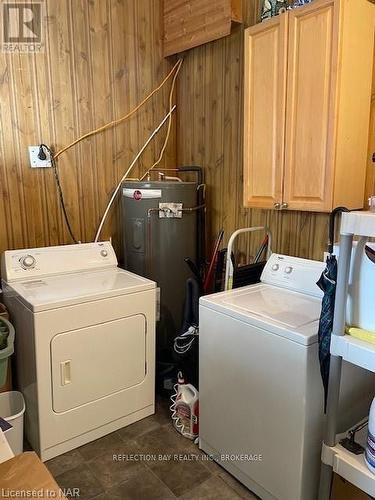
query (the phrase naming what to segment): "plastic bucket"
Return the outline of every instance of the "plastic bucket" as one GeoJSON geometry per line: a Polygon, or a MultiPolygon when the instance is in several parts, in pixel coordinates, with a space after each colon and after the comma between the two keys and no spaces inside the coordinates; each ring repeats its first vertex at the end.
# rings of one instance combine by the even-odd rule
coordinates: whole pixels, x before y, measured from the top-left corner
{"type": "Polygon", "coordinates": [[[7,320],[3,317],[0,317],[0,333],[4,334],[5,332],[7,335],[7,347],[0,349],[0,387],[4,385],[7,378],[9,357],[13,354],[14,350],[14,346],[15,332],[13,325],[7,320]]]}
{"type": "Polygon", "coordinates": [[[23,452],[23,426],[25,407],[24,399],[22,393],[15,391],[8,392],[0,393],[0,416],[12,425],[12,428],[5,432],[5,436],[14,454],[17,455],[23,452]]]}

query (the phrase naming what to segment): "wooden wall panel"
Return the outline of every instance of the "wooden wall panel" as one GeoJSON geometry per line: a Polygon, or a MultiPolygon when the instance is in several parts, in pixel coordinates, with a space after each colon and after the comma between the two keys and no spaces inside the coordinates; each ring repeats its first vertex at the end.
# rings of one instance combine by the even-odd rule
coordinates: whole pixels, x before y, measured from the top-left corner
{"type": "MultiPolygon", "coordinates": [[[[241,227],[260,225],[267,225],[271,228],[274,238],[273,251],[309,258],[321,259],[326,246],[328,227],[328,218],[327,214],[290,211],[277,212],[272,210],[244,209],[242,204],[243,190],[242,157],[243,73],[243,32],[246,27],[255,24],[259,17],[261,0],[245,0],[243,4],[244,24],[240,26],[235,26],[230,36],[186,52],[178,86],[177,156],[179,164],[199,164],[205,167],[207,184],[208,212],[208,242],[211,246],[220,228],[224,228],[226,241],[234,230],[241,227]]],[[[261,239],[261,235],[252,237],[250,241],[244,237],[240,245],[241,253],[253,255],[261,239]]],[[[368,192],[375,192],[375,167],[369,162],[368,192]]],[[[373,99],[372,133],[370,150],[375,152],[375,103],[373,99]]]]}
{"type": "MultiPolygon", "coordinates": [[[[51,169],[30,169],[27,146],[45,142],[58,150],[78,136],[111,120],[121,117],[158,85],[175,61],[162,58],[162,23],[161,0],[45,0],[45,49],[42,53],[34,55],[0,53],[0,252],[6,249],[70,243],[61,212],[51,169]]],[[[169,84],[137,114],[116,128],[86,140],[60,157],[59,168],[67,205],[76,237],[83,241],[92,241],[102,213],[116,183],[152,130],[165,114],[168,107],[169,84]]],[[[161,149],[165,128],[144,154],[139,169],[149,166],[161,149]]],[[[118,211],[114,208],[102,236],[114,236],[117,248],[120,236],[118,211]]],[[[175,166],[175,127],[174,125],[163,165],[175,166]]]]}
{"type": "MultiPolygon", "coordinates": [[[[161,0],[46,0],[45,52],[36,55],[10,54],[0,53],[0,252],[6,249],[70,243],[61,212],[51,169],[30,169],[28,159],[27,145],[43,141],[59,149],[77,136],[125,113],[162,80],[174,61],[162,58],[162,21],[161,0]]],[[[173,126],[164,166],[175,165],[177,146],[179,164],[200,164],[205,167],[208,187],[208,240],[210,244],[221,227],[225,229],[227,239],[234,228],[265,224],[271,227],[275,240],[274,250],[300,256],[320,258],[326,243],[327,215],[302,212],[281,212],[243,209],[242,203],[243,28],[256,22],[260,0],[245,0],[243,4],[244,26],[235,26],[230,36],[193,49],[186,53],[178,84],[178,124],[173,126]]],[[[126,123],[97,137],[86,140],[69,152],[62,155],[59,164],[62,183],[75,234],[83,241],[91,241],[114,183],[118,179],[156,123],[166,113],[169,88],[168,84],[163,91],[126,123]]],[[[375,100],[373,98],[367,186],[367,194],[375,193],[375,167],[369,159],[375,148],[375,100]]],[[[120,236],[119,212],[115,207],[102,237],[114,236],[117,247],[120,236]]],[[[146,152],[140,163],[141,169],[149,166],[159,151],[164,135],[164,130],[146,152]]],[[[243,239],[242,250],[253,254],[261,236],[249,240],[243,239]]]]}

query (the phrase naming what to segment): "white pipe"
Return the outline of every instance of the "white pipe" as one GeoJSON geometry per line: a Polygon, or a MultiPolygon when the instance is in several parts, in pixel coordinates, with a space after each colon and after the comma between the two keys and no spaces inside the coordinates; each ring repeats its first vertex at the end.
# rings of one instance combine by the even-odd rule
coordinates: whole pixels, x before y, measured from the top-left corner
{"type": "Polygon", "coordinates": [[[119,182],[107,206],[100,223],[94,240],[96,243],[99,239],[101,232],[110,209],[115,199],[120,188],[122,183],[127,177],[135,164],[153,138],[159,131],[174,111],[176,109],[176,105],[174,105],[163,119],[158,126],[152,133],[147,140],[141,149],[137,154],[131,163],[128,169],[119,182]]]}

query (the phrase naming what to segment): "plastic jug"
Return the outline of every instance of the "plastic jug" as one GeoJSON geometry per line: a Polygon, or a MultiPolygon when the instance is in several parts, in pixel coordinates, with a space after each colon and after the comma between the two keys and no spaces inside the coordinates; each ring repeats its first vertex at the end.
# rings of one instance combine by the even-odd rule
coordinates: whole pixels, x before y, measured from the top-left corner
{"type": "Polygon", "coordinates": [[[170,408],[172,415],[173,424],[176,430],[186,437],[193,440],[198,437],[199,429],[199,394],[196,388],[191,384],[186,384],[181,371],[178,374],[178,383],[174,385],[175,393],[171,397],[172,404],[170,408]]]}

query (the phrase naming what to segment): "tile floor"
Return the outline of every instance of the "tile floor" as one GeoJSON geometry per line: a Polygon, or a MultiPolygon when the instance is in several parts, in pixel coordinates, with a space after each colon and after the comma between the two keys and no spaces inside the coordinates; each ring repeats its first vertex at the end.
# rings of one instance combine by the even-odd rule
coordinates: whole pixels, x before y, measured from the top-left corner
{"type": "Polygon", "coordinates": [[[256,499],[252,494],[216,463],[202,459],[204,456],[192,442],[179,435],[171,426],[167,400],[158,400],[156,407],[156,413],[152,416],[49,461],[45,463],[61,488],[80,488],[80,500],[166,500],[179,498],[185,500],[213,499],[217,500],[256,499]],[[113,461],[113,455],[121,455],[142,454],[146,455],[146,460],[138,461],[127,460],[113,461]],[[155,461],[151,455],[166,455],[193,456],[193,460],[168,459],[155,461]]]}

